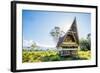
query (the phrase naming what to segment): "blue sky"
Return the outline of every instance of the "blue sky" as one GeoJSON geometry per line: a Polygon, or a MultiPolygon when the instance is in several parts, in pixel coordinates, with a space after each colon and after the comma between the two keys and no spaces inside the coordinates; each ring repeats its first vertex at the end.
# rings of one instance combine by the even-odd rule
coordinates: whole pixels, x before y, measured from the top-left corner
{"type": "Polygon", "coordinates": [[[67,31],[70,27],[70,26],[72,23],[75,17],[76,17],[77,25],[78,30],[79,38],[83,38],[86,37],[87,34],[91,32],[91,14],[87,13],[82,13],[66,12],[59,12],[43,11],[27,10],[23,10],[22,14],[22,18],[23,32],[23,45],[26,46],[29,44],[32,44],[30,43],[34,42],[40,46],[47,47],[48,45],[48,47],[52,46],[50,47],[55,47],[56,45],[56,44],[53,40],[52,36],[50,34],[51,30],[56,26],[60,27],[64,32],[68,32],[67,31]]]}

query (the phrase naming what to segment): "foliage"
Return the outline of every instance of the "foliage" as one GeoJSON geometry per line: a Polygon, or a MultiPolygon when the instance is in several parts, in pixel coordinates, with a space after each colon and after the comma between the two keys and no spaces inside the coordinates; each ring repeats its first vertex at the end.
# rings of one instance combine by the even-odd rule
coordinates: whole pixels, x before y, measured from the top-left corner
{"type": "Polygon", "coordinates": [[[36,50],[37,45],[35,44],[37,43],[32,43],[31,48],[31,50],[36,50]]]}
{"type": "Polygon", "coordinates": [[[53,37],[55,42],[58,42],[60,36],[61,37],[64,33],[65,32],[61,31],[60,27],[55,26],[51,31],[50,33],[52,37],[53,37]]]}
{"type": "Polygon", "coordinates": [[[80,41],[80,46],[81,50],[85,51],[90,50],[90,46],[88,40],[82,39],[80,41]]]}
{"type": "Polygon", "coordinates": [[[81,38],[83,39],[80,39],[80,47],[82,51],[86,51],[91,50],[91,34],[89,34],[91,33],[87,34],[87,38],[85,39],[81,38]]]}
{"type": "Polygon", "coordinates": [[[78,51],[78,56],[81,58],[86,59],[90,59],[91,57],[91,52],[89,51],[78,51]]]}
{"type": "Polygon", "coordinates": [[[90,32],[87,36],[87,38],[89,46],[89,51],[91,47],[91,36],[90,32]]]}
{"type": "Polygon", "coordinates": [[[22,62],[25,63],[39,62],[45,62],[54,61],[58,61],[71,60],[85,60],[90,59],[90,51],[78,51],[78,56],[77,57],[71,56],[66,56],[64,57],[60,56],[58,52],[56,51],[49,50],[47,51],[23,51],[22,54],[23,58],[22,56],[22,62]]]}

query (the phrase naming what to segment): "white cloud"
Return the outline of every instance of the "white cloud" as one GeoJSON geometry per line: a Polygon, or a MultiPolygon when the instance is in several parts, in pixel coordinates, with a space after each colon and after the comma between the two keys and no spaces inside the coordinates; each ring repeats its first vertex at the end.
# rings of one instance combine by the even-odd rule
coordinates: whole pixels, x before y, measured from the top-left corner
{"type": "Polygon", "coordinates": [[[56,45],[51,45],[39,43],[32,40],[23,40],[23,47],[29,47],[34,43],[36,43],[37,46],[41,47],[54,48],[55,46],[56,45]]]}
{"type": "Polygon", "coordinates": [[[35,43],[39,46],[42,47],[53,48],[55,47],[55,45],[51,45],[45,44],[35,43]]]}
{"type": "Polygon", "coordinates": [[[23,40],[23,45],[24,47],[28,47],[32,45],[34,43],[33,40],[23,40]]]}

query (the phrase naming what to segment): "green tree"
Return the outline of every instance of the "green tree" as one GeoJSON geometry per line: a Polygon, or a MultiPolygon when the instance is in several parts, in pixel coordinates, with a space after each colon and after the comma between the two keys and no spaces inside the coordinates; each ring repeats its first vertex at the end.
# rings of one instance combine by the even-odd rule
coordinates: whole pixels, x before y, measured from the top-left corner
{"type": "Polygon", "coordinates": [[[88,47],[88,41],[85,39],[81,39],[80,42],[80,47],[82,51],[87,51],[88,49],[87,45],[88,47]]]}
{"type": "Polygon", "coordinates": [[[81,50],[85,51],[90,50],[91,50],[91,34],[89,34],[91,33],[87,34],[87,38],[85,39],[81,39],[80,42],[80,46],[81,50]]]}
{"type": "Polygon", "coordinates": [[[60,30],[60,27],[55,26],[51,31],[50,33],[53,38],[55,42],[58,42],[59,38],[63,36],[64,32],[60,30]]]}
{"type": "Polygon", "coordinates": [[[91,49],[91,35],[90,32],[87,36],[88,43],[89,45],[89,49],[91,49]]]}
{"type": "Polygon", "coordinates": [[[33,51],[36,50],[36,46],[37,47],[36,43],[33,42],[31,46],[31,50],[33,51]]]}

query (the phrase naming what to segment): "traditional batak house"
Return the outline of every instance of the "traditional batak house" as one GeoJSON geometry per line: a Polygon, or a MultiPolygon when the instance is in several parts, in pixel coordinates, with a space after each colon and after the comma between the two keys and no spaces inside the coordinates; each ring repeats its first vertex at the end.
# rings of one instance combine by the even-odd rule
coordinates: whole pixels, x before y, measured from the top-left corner
{"type": "Polygon", "coordinates": [[[79,42],[79,40],[77,28],[76,18],[75,18],[69,30],[67,31],[63,37],[60,37],[56,47],[59,49],[59,54],[62,56],[76,56],[78,52],[79,42]]]}

